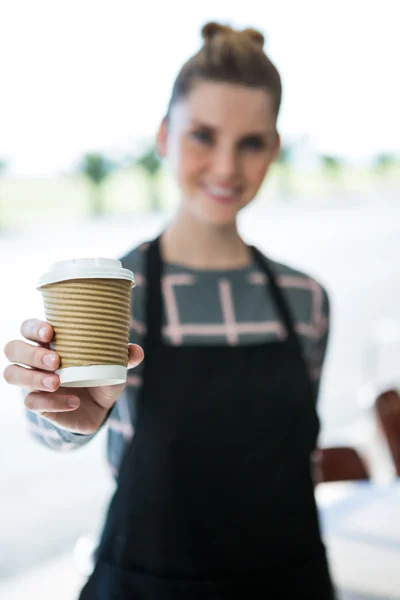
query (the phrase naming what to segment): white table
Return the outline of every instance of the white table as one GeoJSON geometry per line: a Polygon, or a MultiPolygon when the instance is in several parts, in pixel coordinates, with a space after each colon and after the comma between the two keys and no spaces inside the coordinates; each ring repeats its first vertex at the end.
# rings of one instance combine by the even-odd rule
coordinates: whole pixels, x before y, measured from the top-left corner
{"type": "Polygon", "coordinates": [[[320,513],[321,526],[328,553],[335,584],[341,588],[365,593],[367,598],[400,598],[400,479],[383,485],[366,482],[323,483],[316,487],[316,495],[320,513]]]}

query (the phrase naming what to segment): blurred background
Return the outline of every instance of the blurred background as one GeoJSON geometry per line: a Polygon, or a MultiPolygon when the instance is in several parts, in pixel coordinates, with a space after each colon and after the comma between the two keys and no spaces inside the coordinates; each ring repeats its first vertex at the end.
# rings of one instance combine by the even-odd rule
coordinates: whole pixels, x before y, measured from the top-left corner
{"type": "MultiPolygon", "coordinates": [[[[118,257],[129,248],[159,232],[177,206],[177,192],[166,168],[154,152],[154,135],[168,103],[172,83],[182,63],[200,46],[200,27],[208,20],[217,20],[241,27],[254,26],[266,34],[266,49],[282,74],[284,93],[279,127],[283,142],[282,153],[255,202],[240,217],[240,227],[246,239],[274,258],[314,275],[327,289],[331,297],[332,331],[320,395],[321,445],[348,443],[368,455],[373,481],[384,486],[395,479],[386,447],[374,422],[372,402],[378,390],[400,385],[400,145],[398,122],[399,93],[398,78],[400,4],[397,0],[340,0],[221,1],[136,3],[122,0],[4,1],[0,9],[0,245],[1,289],[0,346],[18,336],[22,319],[43,315],[41,298],[35,287],[37,278],[56,260],[86,256],[118,257]]],[[[104,432],[77,453],[57,454],[30,439],[20,392],[1,381],[0,460],[0,597],[5,600],[29,598],[72,600],[83,581],[90,537],[96,535],[114,487],[106,465],[104,432]]],[[[332,565],[343,598],[400,598],[400,491],[385,506],[362,521],[356,545],[331,538],[332,565]]],[[[7,362],[0,354],[1,371],[7,362]]]]}

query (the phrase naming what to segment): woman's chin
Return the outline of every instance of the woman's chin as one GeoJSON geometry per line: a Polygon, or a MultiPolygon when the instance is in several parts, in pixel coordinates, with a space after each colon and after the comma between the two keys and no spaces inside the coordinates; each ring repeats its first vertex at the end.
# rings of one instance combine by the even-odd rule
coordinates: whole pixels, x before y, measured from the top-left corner
{"type": "Polygon", "coordinates": [[[197,213],[203,221],[215,226],[226,226],[234,223],[238,214],[242,207],[240,203],[224,204],[218,205],[220,204],[211,205],[209,203],[198,207],[197,213]]]}
{"type": "Polygon", "coordinates": [[[216,212],[207,211],[206,213],[204,210],[201,214],[202,221],[210,225],[210,226],[221,227],[228,226],[235,223],[238,211],[227,211],[223,213],[215,211],[216,212]]]}

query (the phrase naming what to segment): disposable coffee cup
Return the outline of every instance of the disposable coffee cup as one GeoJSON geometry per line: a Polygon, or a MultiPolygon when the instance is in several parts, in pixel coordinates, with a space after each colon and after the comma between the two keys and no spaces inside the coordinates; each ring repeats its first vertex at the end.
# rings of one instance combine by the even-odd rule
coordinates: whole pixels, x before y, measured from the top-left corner
{"type": "Polygon", "coordinates": [[[131,290],[135,286],[134,275],[130,270],[123,268],[119,260],[104,258],[82,258],[59,261],[53,264],[47,272],[39,278],[37,288],[42,294],[46,319],[54,328],[54,337],[49,346],[61,356],[60,368],[55,372],[59,375],[61,385],[68,387],[89,387],[114,385],[126,382],[127,372],[130,320],[131,290]]]}

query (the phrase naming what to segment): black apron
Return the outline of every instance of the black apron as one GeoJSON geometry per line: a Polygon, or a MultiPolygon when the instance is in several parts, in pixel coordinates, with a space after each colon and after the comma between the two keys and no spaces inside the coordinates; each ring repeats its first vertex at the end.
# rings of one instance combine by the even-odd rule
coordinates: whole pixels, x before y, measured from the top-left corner
{"type": "Polygon", "coordinates": [[[160,244],[158,238],[149,245],[146,258],[146,326],[144,374],[135,434],[124,458],[98,550],[95,568],[80,595],[80,600],[189,600],[279,598],[317,600],[332,600],[334,596],[320,533],[310,466],[310,454],[315,447],[319,426],[313,390],[287,304],[277,284],[270,263],[253,247],[253,257],[267,276],[269,289],[288,335],[287,340],[238,346],[169,346],[161,338],[162,309],[160,244]]]}

